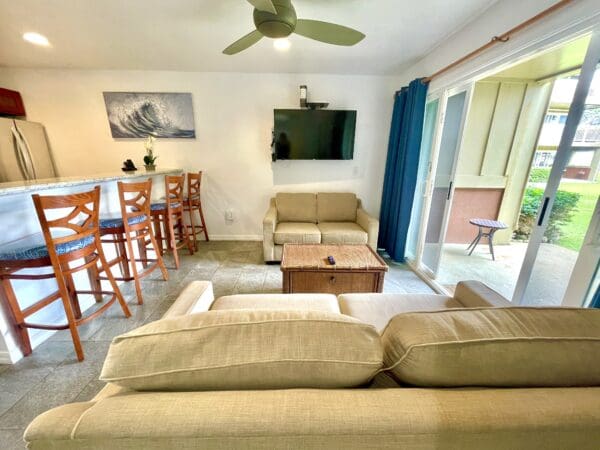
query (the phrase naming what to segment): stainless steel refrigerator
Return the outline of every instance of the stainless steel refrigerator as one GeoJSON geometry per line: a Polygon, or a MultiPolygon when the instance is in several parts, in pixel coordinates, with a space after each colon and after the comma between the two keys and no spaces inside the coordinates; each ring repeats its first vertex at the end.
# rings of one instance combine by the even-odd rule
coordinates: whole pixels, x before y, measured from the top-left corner
{"type": "Polygon", "coordinates": [[[4,182],[53,178],[57,176],[54,163],[48,142],[46,133],[43,125],[39,123],[9,118],[0,118],[0,183],[4,182]]]}

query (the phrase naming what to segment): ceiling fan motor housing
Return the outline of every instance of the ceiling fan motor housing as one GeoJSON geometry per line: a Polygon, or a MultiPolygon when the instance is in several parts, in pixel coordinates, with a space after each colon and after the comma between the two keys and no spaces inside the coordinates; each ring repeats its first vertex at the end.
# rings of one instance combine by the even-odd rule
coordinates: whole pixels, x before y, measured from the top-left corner
{"type": "Polygon", "coordinates": [[[271,0],[277,11],[277,15],[272,13],[255,9],[253,15],[255,26],[264,36],[271,38],[283,38],[288,36],[294,32],[296,26],[297,20],[296,12],[290,0],[271,0]]]}

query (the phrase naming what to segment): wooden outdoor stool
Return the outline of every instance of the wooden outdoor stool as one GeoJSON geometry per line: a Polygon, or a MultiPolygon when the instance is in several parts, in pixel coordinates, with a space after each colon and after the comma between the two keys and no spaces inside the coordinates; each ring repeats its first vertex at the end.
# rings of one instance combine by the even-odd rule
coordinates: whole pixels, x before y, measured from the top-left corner
{"type": "Polygon", "coordinates": [[[500,221],[485,219],[475,218],[469,220],[469,223],[478,227],[478,233],[467,249],[469,256],[471,255],[478,244],[483,237],[486,237],[488,240],[489,249],[493,260],[495,261],[495,257],[493,247],[493,237],[496,231],[507,228],[506,224],[500,221]],[[486,227],[488,230],[486,233],[484,230],[486,227]]]}
{"type": "Polygon", "coordinates": [[[1,286],[0,293],[6,303],[18,337],[22,353],[26,356],[32,353],[31,343],[26,329],[30,328],[49,330],[70,330],[78,361],[85,359],[77,327],[99,316],[118,300],[126,317],[130,317],[130,312],[111,273],[103,252],[99,234],[98,215],[100,196],[100,187],[96,186],[93,191],[61,196],[40,196],[36,194],[32,196],[41,227],[43,232],[17,241],[0,246],[0,276],[1,286]],[[55,278],[58,290],[24,308],[20,307],[10,280],[42,280],[55,278]],[[26,318],[58,300],[62,301],[66,317],[67,324],[44,324],[27,322],[26,318]],[[93,289],[84,291],[76,289],[72,274],[83,270],[88,271],[92,285],[99,285],[98,276],[100,270],[105,272],[113,290],[107,291],[93,289]],[[110,296],[109,300],[95,311],[84,317],[79,304],[78,294],[94,295],[99,302],[103,300],[103,296],[110,296]],[[28,274],[21,273],[26,269],[43,269],[52,269],[51,272],[28,274]],[[60,209],[69,209],[64,215],[58,218],[54,218],[60,209]]]}
{"type": "Polygon", "coordinates": [[[108,262],[109,267],[120,264],[122,276],[114,278],[119,281],[134,281],[138,303],[143,305],[143,299],[140,279],[152,273],[157,267],[161,270],[164,281],[168,281],[168,273],[165,266],[152,229],[150,210],[152,181],[150,178],[146,182],[130,183],[118,182],[118,188],[121,212],[120,217],[101,217],[100,222],[100,233],[103,237],[102,243],[114,244],[117,254],[116,258],[108,262]],[[156,255],[154,259],[149,259],[147,255],[149,244],[156,255]],[[136,241],[139,257],[135,257],[133,242],[136,241]],[[143,270],[139,272],[137,266],[138,262],[142,264],[143,270]]]}

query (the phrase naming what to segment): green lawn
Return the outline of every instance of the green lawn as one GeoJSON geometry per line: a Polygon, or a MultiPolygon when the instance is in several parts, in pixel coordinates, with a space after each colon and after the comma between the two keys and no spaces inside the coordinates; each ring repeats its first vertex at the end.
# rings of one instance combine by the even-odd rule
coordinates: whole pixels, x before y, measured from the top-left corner
{"type": "Polygon", "coordinates": [[[558,243],[563,247],[578,251],[581,247],[600,193],[600,183],[574,183],[564,182],[560,184],[559,190],[577,193],[581,195],[574,213],[571,222],[565,225],[560,228],[562,236],[558,243]]]}

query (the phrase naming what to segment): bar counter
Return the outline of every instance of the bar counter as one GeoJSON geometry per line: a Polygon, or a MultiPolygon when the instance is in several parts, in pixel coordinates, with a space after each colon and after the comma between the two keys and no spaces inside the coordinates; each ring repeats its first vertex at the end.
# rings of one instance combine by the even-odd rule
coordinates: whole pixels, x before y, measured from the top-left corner
{"type": "MultiPolygon", "coordinates": [[[[49,179],[0,183],[0,245],[14,241],[40,232],[41,230],[32,199],[32,194],[49,195],[63,195],[88,191],[98,184],[101,188],[100,216],[120,216],[117,181],[134,182],[151,178],[153,182],[152,191],[152,199],[165,198],[164,175],[178,175],[182,173],[182,169],[158,169],[152,172],[147,172],[143,169],[130,173],[118,172],[81,176],[62,177],[49,179]]],[[[0,304],[0,364],[13,363],[21,357],[11,325],[7,320],[6,309],[0,304]]],[[[38,281],[31,282],[15,281],[13,284],[20,306],[25,307],[42,294],[54,291],[53,280],[46,280],[46,282],[38,281]]],[[[63,314],[61,302],[57,302],[50,307],[45,308],[34,315],[35,322],[54,321],[60,320],[63,314]]],[[[29,329],[32,344],[34,348],[49,337],[51,333],[45,331],[29,329]]],[[[108,257],[112,250],[105,245],[105,252],[108,257]]],[[[82,304],[82,310],[94,303],[90,301],[89,305],[82,304]]],[[[87,281],[84,276],[80,281],[85,284],[87,281]]]]}
{"type": "Polygon", "coordinates": [[[138,170],[134,172],[119,172],[81,176],[59,177],[55,178],[9,182],[0,183],[0,197],[24,193],[40,193],[45,190],[70,187],[115,181],[126,181],[129,179],[136,179],[152,177],[160,175],[175,175],[183,172],[179,169],[157,169],[159,170],[149,172],[142,170],[138,170]]]}

